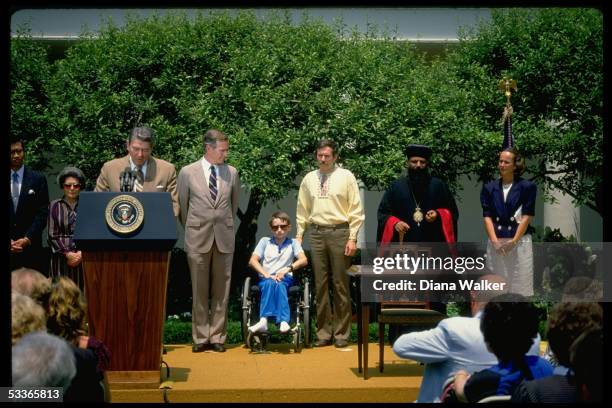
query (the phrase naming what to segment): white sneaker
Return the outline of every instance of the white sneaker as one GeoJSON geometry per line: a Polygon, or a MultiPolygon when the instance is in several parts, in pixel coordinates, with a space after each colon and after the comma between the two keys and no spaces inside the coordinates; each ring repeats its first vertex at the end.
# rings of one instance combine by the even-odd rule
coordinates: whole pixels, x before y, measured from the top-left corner
{"type": "Polygon", "coordinates": [[[248,331],[252,332],[253,333],[261,331],[267,331],[267,320],[264,316],[264,318],[261,318],[259,322],[253,325],[248,327],[248,331]]]}
{"type": "Polygon", "coordinates": [[[284,321],[283,320],[280,324],[280,331],[281,333],[285,333],[289,331],[290,329],[290,327],[288,323],[284,321]]]}

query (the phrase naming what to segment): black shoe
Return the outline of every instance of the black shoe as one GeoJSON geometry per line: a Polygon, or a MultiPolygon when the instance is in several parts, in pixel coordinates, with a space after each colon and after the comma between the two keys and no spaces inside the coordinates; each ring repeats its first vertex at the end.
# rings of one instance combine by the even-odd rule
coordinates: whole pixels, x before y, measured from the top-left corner
{"type": "Polygon", "coordinates": [[[208,345],[203,343],[199,344],[196,344],[192,345],[192,351],[193,353],[197,353],[205,351],[208,345]]]}
{"type": "Polygon", "coordinates": [[[328,346],[332,344],[332,342],[331,340],[327,340],[319,339],[314,342],[314,347],[321,347],[328,346]]]}
{"type": "Polygon", "coordinates": [[[348,346],[348,341],[346,340],[341,339],[337,339],[336,341],[335,339],[335,347],[338,348],[344,348],[348,346]]]}
{"type": "Polygon", "coordinates": [[[216,352],[225,352],[226,350],[223,344],[219,343],[213,343],[212,346],[212,350],[216,352]]]}

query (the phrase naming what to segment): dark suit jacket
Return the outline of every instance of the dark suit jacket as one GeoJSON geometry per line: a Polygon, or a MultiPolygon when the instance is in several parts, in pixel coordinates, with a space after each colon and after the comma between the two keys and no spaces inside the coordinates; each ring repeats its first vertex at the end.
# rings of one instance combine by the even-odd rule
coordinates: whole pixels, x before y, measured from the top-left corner
{"type": "Polygon", "coordinates": [[[18,204],[16,212],[14,206],[13,201],[9,193],[10,231],[10,239],[17,239],[25,237],[30,238],[31,244],[25,251],[36,249],[42,247],[42,232],[46,226],[48,213],[49,197],[47,184],[45,176],[41,173],[30,169],[26,166],[24,169],[23,179],[18,204]]]}
{"type": "MultiPolygon", "coordinates": [[[[492,219],[495,231],[498,238],[513,238],[519,225],[514,216],[520,206],[522,215],[535,216],[535,206],[537,187],[533,182],[519,177],[514,179],[512,186],[509,191],[505,203],[504,200],[501,179],[494,180],[484,185],[481,191],[481,203],[483,211],[483,217],[489,217],[492,219]]],[[[527,234],[531,232],[532,228],[528,228],[527,234]]]]}

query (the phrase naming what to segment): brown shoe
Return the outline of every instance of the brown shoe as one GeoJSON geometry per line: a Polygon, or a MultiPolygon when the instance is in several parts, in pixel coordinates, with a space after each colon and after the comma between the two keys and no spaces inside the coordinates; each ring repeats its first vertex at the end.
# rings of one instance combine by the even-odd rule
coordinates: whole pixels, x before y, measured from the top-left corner
{"type": "Polygon", "coordinates": [[[314,342],[314,347],[322,347],[331,345],[332,343],[331,339],[329,340],[319,339],[314,342]]]}
{"type": "Polygon", "coordinates": [[[201,344],[196,344],[192,345],[192,351],[193,353],[197,353],[205,351],[208,345],[203,343],[199,343],[201,344]]]}

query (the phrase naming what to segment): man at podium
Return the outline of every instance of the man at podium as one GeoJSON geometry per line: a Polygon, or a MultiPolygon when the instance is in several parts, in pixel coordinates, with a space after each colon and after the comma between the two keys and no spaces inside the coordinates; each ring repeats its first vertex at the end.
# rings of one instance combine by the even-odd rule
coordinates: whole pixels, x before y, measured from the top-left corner
{"type": "Polygon", "coordinates": [[[123,191],[146,192],[170,192],[172,201],[174,215],[178,217],[179,207],[177,189],[177,176],[175,166],[167,161],[151,156],[152,149],[154,144],[154,131],[148,127],[135,127],[131,131],[127,141],[127,147],[128,155],[104,163],[96,183],[95,191],[107,191],[118,192],[123,191]],[[127,191],[125,185],[125,180],[131,178],[127,191]]]}

